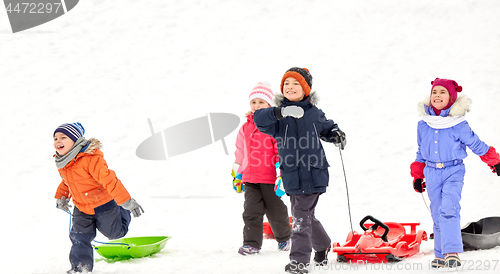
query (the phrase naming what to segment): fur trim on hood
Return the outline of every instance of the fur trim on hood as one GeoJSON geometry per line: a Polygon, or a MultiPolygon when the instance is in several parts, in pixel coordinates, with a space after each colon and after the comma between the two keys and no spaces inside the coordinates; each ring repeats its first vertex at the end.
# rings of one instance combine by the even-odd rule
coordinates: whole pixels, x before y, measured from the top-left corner
{"type": "Polygon", "coordinates": [[[102,148],[102,144],[98,139],[94,138],[90,138],[88,141],[89,145],[85,151],[83,152],[86,153],[93,153],[93,150],[102,148]]]}
{"type": "MultiPolygon", "coordinates": [[[[319,96],[316,91],[311,91],[309,97],[309,103],[310,101],[312,105],[316,106],[318,103],[320,99],[319,96]]],[[[280,107],[285,97],[282,93],[275,93],[274,96],[273,101],[276,106],[276,107],[280,107]]]]}
{"type": "MultiPolygon", "coordinates": [[[[464,115],[468,112],[470,111],[471,99],[468,97],[464,95],[459,95],[456,100],[454,104],[450,107],[450,111],[448,115],[449,116],[460,116],[464,115]]],[[[430,96],[428,96],[425,100],[421,101],[418,105],[418,111],[420,115],[420,116],[427,115],[428,115],[425,111],[425,106],[428,106],[430,103],[430,96]]]]}

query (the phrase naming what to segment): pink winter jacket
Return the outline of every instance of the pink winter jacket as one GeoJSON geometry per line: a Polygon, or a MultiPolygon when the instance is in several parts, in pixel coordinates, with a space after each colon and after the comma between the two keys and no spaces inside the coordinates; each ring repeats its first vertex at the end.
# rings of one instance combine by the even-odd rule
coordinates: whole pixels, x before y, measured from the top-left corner
{"type": "Polygon", "coordinates": [[[237,139],[236,141],[235,162],[240,165],[238,172],[242,174],[242,182],[257,183],[274,184],[276,179],[276,170],[275,165],[278,159],[278,152],[276,140],[268,135],[262,133],[258,130],[253,121],[253,112],[247,116],[247,122],[243,124],[238,133],[237,139]]]}

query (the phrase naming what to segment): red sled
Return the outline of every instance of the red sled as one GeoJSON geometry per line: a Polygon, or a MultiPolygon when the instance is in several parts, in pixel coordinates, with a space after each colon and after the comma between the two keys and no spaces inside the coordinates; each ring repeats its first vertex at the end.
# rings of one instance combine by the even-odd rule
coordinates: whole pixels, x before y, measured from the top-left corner
{"type": "MultiPolygon", "coordinates": [[[[269,222],[263,222],[263,234],[265,239],[273,239],[275,238],[271,227],[269,222]]],[[[292,217],[289,217],[289,222],[292,228],[292,217]]]]}
{"type": "Polygon", "coordinates": [[[338,243],[333,243],[333,252],[337,253],[337,262],[368,263],[374,263],[397,262],[416,254],[420,251],[420,243],[427,240],[427,233],[422,230],[416,231],[416,227],[421,223],[404,223],[388,222],[384,223],[369,215],[361,220],[360,225],[365,234],[360,234],[355,231],[350,231],[345,242],[342,246],[338,243]],[[410,233],[407,234],[404,226],[410,226],[410,233]],[[375,222],[373,223],[364,223],[368,220],[375,222]]]}

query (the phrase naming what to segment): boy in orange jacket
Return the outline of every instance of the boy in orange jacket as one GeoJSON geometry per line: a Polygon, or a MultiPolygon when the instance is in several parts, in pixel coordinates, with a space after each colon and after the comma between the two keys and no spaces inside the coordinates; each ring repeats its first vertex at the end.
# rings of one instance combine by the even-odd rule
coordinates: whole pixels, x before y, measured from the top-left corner
{"type": "Polygon", "coordinates": [[[93,268],[93,251],[91,242],[96,237],[96,228],[109,239],[116,239],[126,236],[131,218],[130,213],[137,217],[144,212],[142,208],[135,200],[131,198],[127,190],[116,176],[115,172],[109,169],[100,149],[101,145],[99,140],[92,138],[87,140],[83,137],[85,130],[79,122],[67,124],[62,124],[54,132],[55,162],[62,180],[56,192],[57,208],[69,212],[69,202],[72,197],[75,207],[73,213],[72,227],[70,233],[70,238],[73,244],[70,253],[70,260],[72,267],[67,273],[91,272],[93,268]]]}

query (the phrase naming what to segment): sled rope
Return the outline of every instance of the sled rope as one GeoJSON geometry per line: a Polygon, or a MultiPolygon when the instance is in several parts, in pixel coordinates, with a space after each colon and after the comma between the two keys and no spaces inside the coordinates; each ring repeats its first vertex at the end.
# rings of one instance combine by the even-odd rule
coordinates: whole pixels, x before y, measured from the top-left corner
{"type": "Polygon", "coordinates": [[[425,199],[423,193],[421,193],[423,201],[424,201],[424,203],[426,206],[428,210],[432,217],[432,214],[428,205],[427,204],[425,199]]]}
{"type": "MultiPolygon", "coordinates": [[[[348,208],[349,217],[351,229],[351,232],[354,238],[354,232],[352,222],[351,212],[350,205],[350,200],[349,196],[347,180],[346,175],[345,168],[341,149],[339,146],[339,150],[342,166],[345,182],[347,198],[348,208]]],[[[359,248],[358,249],[359,253],[363,253],[359,248]]],[[[357,245],[356,243],[356,247],[359,247],[357,245]]]]}
{"type": "MultiPolygon", "coordinates": [[[[100,244],[118,245],[126,245],[130,250],[130,245],[125,243],[110,243],[102,242],[94,240],[91,241],[100,244]]],[[[71,234],[72,220],[72,212],[71,214],[70,210],[66,210],[68,211],[64,211],[70,215],[69,227],[69,231],[71,234]]],[[[95,247],[95,245],[91,245],[94,247],[95,247]]]]}

